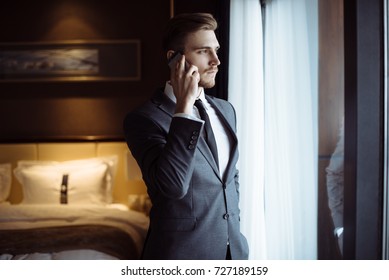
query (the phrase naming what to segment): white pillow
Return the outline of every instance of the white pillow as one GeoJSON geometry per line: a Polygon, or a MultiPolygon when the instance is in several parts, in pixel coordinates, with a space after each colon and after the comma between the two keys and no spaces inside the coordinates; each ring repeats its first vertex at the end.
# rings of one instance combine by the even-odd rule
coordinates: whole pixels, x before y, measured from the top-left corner
{"type": "Polygon", "coordinates": [[[106,204],[112,202],[112,192],[113,180],[116,172],[117,156],[109,156],[111,157],[94,158],[61,162],[43,161],[22,161],[18,162],[18,167],[13,171],[16,177],[23,187],[23,204],[61,204],[61,186],[64,175],[68,175],[67,194],[67,204],[106,204]]]}
{"type": "Polygon", "coordinates": [[[12,178],[11,175],[11,164],[9,163],[3,163],[5,164],[0,164],[0,203],[5,201],[8,197],[10,193],[11,183],[12,178]]]}

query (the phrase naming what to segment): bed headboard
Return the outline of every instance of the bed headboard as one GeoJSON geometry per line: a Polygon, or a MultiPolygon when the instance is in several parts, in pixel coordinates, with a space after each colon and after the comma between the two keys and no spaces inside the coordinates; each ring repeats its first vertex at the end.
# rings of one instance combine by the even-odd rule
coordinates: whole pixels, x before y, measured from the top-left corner
{"type": "MultiPolygon", "coordinates": [[[[139,168],[131,154],[125,142],[93,142],[79,142],[47,143],[24,143],[12,144],[4,143],[0,144],[0,163],[12,163],[12,170],[17,166],[17,162],[21,160],[38,160],[63,161],[114,155],[118,155],[118,162],[116,176],[114,181],[113,194],[113,202],[128,204],[130,194],[146,194],[146,188],[140,174],[139,168]]],[[[8,200],[15,204],[21,202],[23,194],[21,186],[13,174],[11,192],[8,200]]]]}

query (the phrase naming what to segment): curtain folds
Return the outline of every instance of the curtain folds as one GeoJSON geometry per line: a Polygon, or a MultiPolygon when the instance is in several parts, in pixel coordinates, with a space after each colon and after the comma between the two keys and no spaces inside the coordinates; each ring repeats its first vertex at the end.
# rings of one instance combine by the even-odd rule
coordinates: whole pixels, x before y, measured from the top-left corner
{"type": "Polygon", "coordinates": [[[265,30],[262,25],[260,0],[231,0],[229,87],[229,100],[237,109],[240,158],[239,162],[241,189],[242,229],[249,241],[251,259],[317,259],[317,131],[317,0],[267,0],[265,11],[265,30]]]}
{"type": "Polygon", "coordinates": [[[261,11],[259,0],[231,0],[230,31],[229,90],[229,100],[234,106],[237,112],[240,159],[238,167],[240,171],[240,194],[242,230],[248,240],[250,248],[250,259],[266,259],[266,246],[264,204],[264,103],[263,58],[262,51],[263,41],[261,11]]]}

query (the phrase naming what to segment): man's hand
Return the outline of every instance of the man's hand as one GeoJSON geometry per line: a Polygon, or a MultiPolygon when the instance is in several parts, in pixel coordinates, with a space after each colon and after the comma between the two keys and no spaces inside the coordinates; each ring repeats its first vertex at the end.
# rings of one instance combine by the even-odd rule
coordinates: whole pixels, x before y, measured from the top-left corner
{"type": "Polygon", "coordinates": [[[198,88],[198,84],[200,80],[200,75],[198,69],[195,65],[191,65],[185,61],[185,56],[183,55],[176,63],[175,67],[172,67],[171,74],[171,82],[175,96],[177,100],[176,105],[176,109],[175,113],[181,113],[192,114],[193,107],[194,103],[198,96],[199,89],[198,88]]]}

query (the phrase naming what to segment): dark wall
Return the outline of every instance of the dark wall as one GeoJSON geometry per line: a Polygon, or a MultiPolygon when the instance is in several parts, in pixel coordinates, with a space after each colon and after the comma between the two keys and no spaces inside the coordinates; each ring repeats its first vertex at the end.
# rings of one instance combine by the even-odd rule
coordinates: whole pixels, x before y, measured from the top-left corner
{"type": "MultiPolygon", "coordinates": [[[[32,1],[14,0],[1,4],[0,31],[0,42],[31,42],[77,40],[108,40],[139,39],[141,43],[141,81],[105,81],[5,82],[0,80],[0,141],[11,142],[15,140],[68,140],[82,139],[86,137],[122,139],[122,120],[127,112],[151,96],[156,88],[163,85],[169,74],[161,47],[163,27],[170,16],[170,0],[158,1],[136,1],[120,0],[102,1],[80,0],[42,0],[32,1]]],[[[194,1],[175,0],[175,13],[196,11],[215,12],[215,1],[198,0],[194,1]]]]}
{"type": "Polygon", "coordinates": [[[345,18],[345,153],[344,170],[344,257],[348,259],[371,260],[378,260],[383,258],[383,226],[383,215],[384,187],[387,187],[384,171],[387,167],[385,151],[386,125],[387,117],[385,113],[387,104],[384,87],[385,78],[384,63],[385,59],[384,52],[384,2],[380,0],[362,0],[358,1],[344,0],[345,18]]]}

